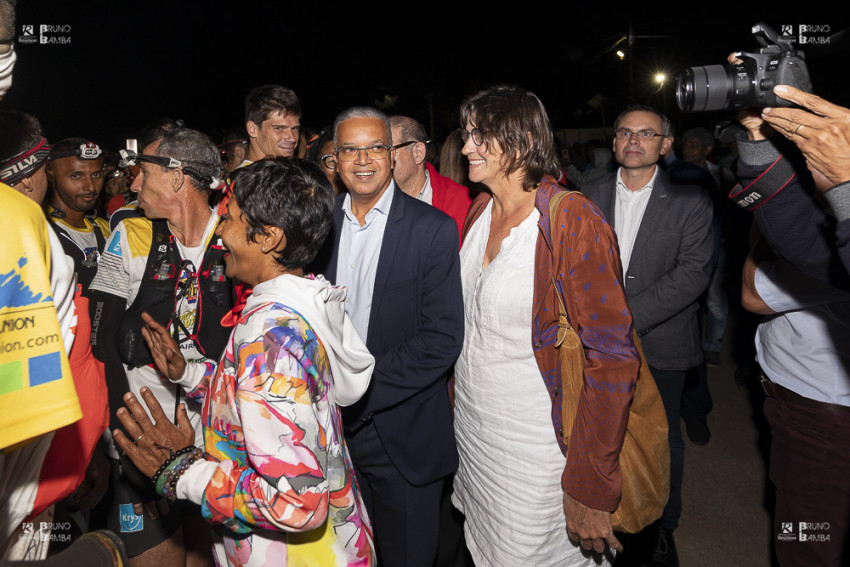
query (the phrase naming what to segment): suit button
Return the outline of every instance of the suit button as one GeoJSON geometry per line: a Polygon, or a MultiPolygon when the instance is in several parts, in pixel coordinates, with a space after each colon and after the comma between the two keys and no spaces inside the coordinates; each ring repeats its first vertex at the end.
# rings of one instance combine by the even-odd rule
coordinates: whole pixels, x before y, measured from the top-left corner
{"type": "Polygon", "coordinates": [[[555,387],[553,392],[556,397],[560,395],[560,391],[559,388],[555,387]]]}
{"type": "Polygon", "coordinates": [[[535,348],[539,348],[542,347],[542,340],[537,340],[535,344],[535,348]]]}
{"type": "Polygon", "coordinates": [[[563,429],[561,428],[559,428],[558,432],[560,437],[563,437],[563,429]]]}

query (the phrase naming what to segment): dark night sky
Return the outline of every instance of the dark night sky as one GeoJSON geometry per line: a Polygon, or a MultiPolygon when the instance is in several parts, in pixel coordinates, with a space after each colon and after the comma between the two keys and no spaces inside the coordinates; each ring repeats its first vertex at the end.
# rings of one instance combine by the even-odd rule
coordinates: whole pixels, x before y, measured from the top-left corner
{"type": "MultiPolygon", "coordinates": [[[[784,24],[827,24],[833,34],[849,26],[836,18],[765,17],[764,12],[720,18],[715,11],[681,20],[676,11],[612,16],[603,7],[571,16],[537,8],[527,1],[525,13],[481,15],[482,9],[455,8],[441,16],[398,16],[399,4],[374,5],[369,15],[363,2],[342,10],[323,3],[323,8],[247,0],[217,9],[222,3],[98,0],[75,2],[19,0],[16,32],[25,24],[70,26],[70,45],[17,45],[19,57],[12,89],[0,104],[29,112],[40,118],[51,142],[67,136],[89,137],[111,147],[136,134],[149,120],[168,115],[220,139],[222,129],[241,125],[243,96],[253,86],[274,82],[293,88],[302,100],[304,126],[320,128],[330,123],[339,111],[352,105],[394,101],[388,112],[415,115],[439,138],[456,125],[456,110],[464,97],[493,82],[517,83],[535,92],[543,101],[556,128],[602,125],[603,114],[586,106],[593,97],[604,96],[604,118],[609,124],[628,101],[630,66],[604,50],[631,27],[637,38],[632,73],[636,101],[664,107],[679,127],[719,120],[724,116],[682,115],[677,111],[672,86],[660,93],[648,81],[658,69],[673,73],[687,66],[718,64],[733,50],[753,51],[757,47],[749,26],[762,19],[777,29],[784,24]]],[[[805,49],[817,92],[850,105],[840,42],[834,41],[829,47],[805,49]]]]}

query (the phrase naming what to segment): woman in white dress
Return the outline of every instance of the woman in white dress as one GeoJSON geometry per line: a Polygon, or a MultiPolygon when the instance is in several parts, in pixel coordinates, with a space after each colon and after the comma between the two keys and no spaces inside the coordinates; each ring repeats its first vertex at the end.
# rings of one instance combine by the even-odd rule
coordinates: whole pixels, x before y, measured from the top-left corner
{"type": "Polygon", "coordinates": [[[631,319],[620,284],[620,263],[614,235],[598,208],[578,193],[562,200],[564,223],[557,227],[555,245],[549,238],[549,199],[563,188],[554,181],[559,172],[551,127],[543,105],[535,95],[518,87],[497,85],[475,95],[462,104],[463,152],[469,159],[470,180],[486,185],[491,193],[480,195],[469,210],[461,254],[465,315],[465,343],[455,369],[455,427],[461,463],[455,478],[453,502],[465,516],[465,539],[476,565],[607,565],[621,546],[611,530],[610,514],[619,502],[619,456],[639,359],[631,339],[631,319]],[[560,372],[555,344],[558,316],[555,279],[567,300],[568,316],[581,337],[588,360],[585,384],[567,458],[560,424],[560,372]]]}

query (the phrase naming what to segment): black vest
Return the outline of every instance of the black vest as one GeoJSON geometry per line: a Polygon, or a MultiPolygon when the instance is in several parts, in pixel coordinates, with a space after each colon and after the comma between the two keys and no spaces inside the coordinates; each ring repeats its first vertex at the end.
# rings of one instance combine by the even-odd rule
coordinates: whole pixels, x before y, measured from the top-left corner
{"type": "Polygon", "coordinates": [[[77,283],[82,284],[82,294],[87,296],[89,287],[97,271],[99,255],[103,252],[105,245],[105,236],[102,232],[100,226],[92,220],[94,236],[96,240],[97,252],[86,257],[84,251],[59,224],[50,219],[50,224],[60,241],[66,255],[72,258],[77,276],[77,283]]]}
{"type": "MultiPolygon", "coordinates": [[[[179,278],[183,265],[183,259],[165,220],[153,220],[152,225],[152,241],[145,269],[137,296],[125,313],[119,333],[119,352],[124,363],[134,367],[144,366],[153,362],[150,351],[141,333],[142,325],[141,312],[146,312],[166,328],[173,322],[173,334],[176,341],[178,330],[182,327],[176,312],[179,278]]],[[[183,329],[205,357],[218,361],[225,348],[230,332],[221,326],[221,318],[234,307],[233,282],[225,275],[224,249],[219,238],[213,235],[205,252],[200,266],[196,267],[198,278],[198,306],[193,329],[183,329]]]]}

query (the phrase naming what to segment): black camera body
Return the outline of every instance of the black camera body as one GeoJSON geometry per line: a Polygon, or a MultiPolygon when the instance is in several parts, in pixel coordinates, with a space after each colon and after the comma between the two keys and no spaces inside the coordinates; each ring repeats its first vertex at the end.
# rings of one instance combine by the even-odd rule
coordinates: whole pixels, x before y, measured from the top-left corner
{"type": "Polygon", "coordinates": [[[757,53],[740,53],[741,64],[714,65],[687,68],[677,76],[676,97],[678,107],[685,112],[694,112],[771,106],[784,107],[793,106],[793,103],[776,96],[772,89],[779,84],[789,85],[810,93],[812,86],[803,51],[793,49],[789,42],[780,38],[773,29],[762,22],[752,27],[754,37],[762,46],[757,53]]]}

